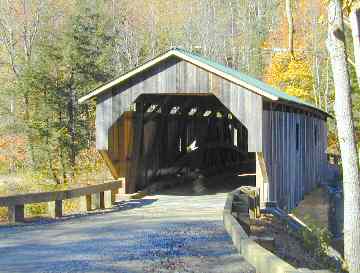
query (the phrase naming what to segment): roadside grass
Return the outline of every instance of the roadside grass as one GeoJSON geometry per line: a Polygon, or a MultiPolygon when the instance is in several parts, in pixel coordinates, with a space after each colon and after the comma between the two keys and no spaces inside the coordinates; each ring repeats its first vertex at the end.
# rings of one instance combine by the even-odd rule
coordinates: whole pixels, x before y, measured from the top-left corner
{"type": "Polygon", "coordinates": [[[347,272],[343,257],[344,245],[343,237],[336,237],[334,238],[330,232],[331,228],[334,223],[331,223],[329,218],[330,202],[328,194],[324,187],[319,187],[307,195],[291,213],[303,222],[310,228],[312,232],[304,229],[301,234],[303,240],[306,246],[310,249],[314,249],[321,252],[326,252],[330,246],[337,251],[344,271],[341,272],[347,272]]]}
{"type": "Polygon", "coordinates": [[[292,212],[293,214],[307,225],[310,226],[315,226],[321,229],[329,229],[328,217],[329,203],[327,196],[326,190],[322,187],[318,187],[313,191],[305,196],[304,200],[302,200],[299,204],[292,212]]]}

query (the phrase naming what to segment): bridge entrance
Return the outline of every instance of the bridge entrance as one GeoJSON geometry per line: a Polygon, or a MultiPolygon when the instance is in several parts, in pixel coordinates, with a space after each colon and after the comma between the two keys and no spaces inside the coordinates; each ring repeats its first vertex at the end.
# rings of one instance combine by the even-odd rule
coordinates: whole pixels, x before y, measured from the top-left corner
{"type": "Polygon", "coordinates": [[[111,129],[109,143],[109,155],[104,156],[112,159],[106,161],[117,177],[126,177],[126,192],[132,192],[142,189],[165,177],[174,176],[180,177],[195,176],[211,177],[221,175],[225,173],[234,175],[255,174],[255,153],[248,153],[248,130],[213,94],[166,94],[141,94],[134,102],[130,111],[124,113],[111,129]]]}

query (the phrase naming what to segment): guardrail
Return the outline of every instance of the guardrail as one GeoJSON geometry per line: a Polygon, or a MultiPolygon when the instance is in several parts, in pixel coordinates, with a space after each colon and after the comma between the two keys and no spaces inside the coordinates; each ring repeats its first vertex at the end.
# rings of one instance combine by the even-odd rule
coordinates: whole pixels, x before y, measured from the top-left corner
{"type": "Polygon", "coordinates": [[[0,197],[0,207],[8,207],[8,219],[9,223],[24,222],[24,206],[27,204],[48,202],[50,215],[53,217],[62,217],[63,213],[63,200],[80,197],[80,204],[81,208],[87,211],[98,208],[103,209],[111,207],[115,200],[115,196],[119,191],[119,189],[124,187],[125,179],[123,178],[118,180],[90,186],[72,189],[56,191],[22,194],[0,197]]]}
{"type": "MultiPolygon", "coordinates": [[[[271,272],[276,273],[289,273],[313,272],[331,273],[327,270],[312,270],[304,268],[296,268],[283,260],[268,250],[261,246],[249,235],[250,226],[249,202],[248,195],[244,189],[239,188],[229,193],[223,211],[223,222],[226,230],[232,239],[234,245],[240,254],[252,265],[256,268],[256,272],[263,273],[271,272]],[[240,221],[236,220],[239,216],[244,219],[240,221]]],[[[254,192],[249,187],[250,192],[254,192]]]]}

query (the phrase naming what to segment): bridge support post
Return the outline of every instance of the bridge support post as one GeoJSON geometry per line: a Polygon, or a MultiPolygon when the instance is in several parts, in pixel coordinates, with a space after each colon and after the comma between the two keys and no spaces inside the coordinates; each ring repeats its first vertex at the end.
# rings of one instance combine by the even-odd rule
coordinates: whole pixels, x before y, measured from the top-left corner
{"type": "Polygon", "coordinates": [[[269,192],[269,182],[266,164],[263,154],[264,153],[257,152],[256,155],[256,186],[259,190],[260,207],[262,208],[266,207],[266,203],[270,201],[269,192]]]}
{"type": "Polygon", "coordinates": [[[53,218],[58,218],[63,216],[63,200],[57,200],[49,202],[48,203],[48,211],[49,215],[53,218]]]}
{"type": "Polygon", "coordinates": [[[23,222],[24,220],[24,205],[14,205],[8,207],[8,220],[10,224],[13,224],[17,222],[23,222]]]}

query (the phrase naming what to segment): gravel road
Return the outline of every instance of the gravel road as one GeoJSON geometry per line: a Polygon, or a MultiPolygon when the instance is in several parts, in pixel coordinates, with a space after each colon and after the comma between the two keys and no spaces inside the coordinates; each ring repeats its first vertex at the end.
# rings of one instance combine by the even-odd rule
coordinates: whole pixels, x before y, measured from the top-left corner
{"type": "Polygon", "coordinates": [[[164,192],[138,200],[118,203],[114,209],[85,216],[80,215],[66,217],[61,220],[46,222],[42,221],[24,225],[9,227],[0,227],[0,273],[35,272],[57,272],[61,273],[70,272],[116,272],[121,273],[134,272],[194,272],[198,273],[217,272],[223,273],[256,272],[237,252],[223,227],[221,215],[226,196],[225,192],[215,192],[199,195],[195,195],[183,188],[164,192]]]}

